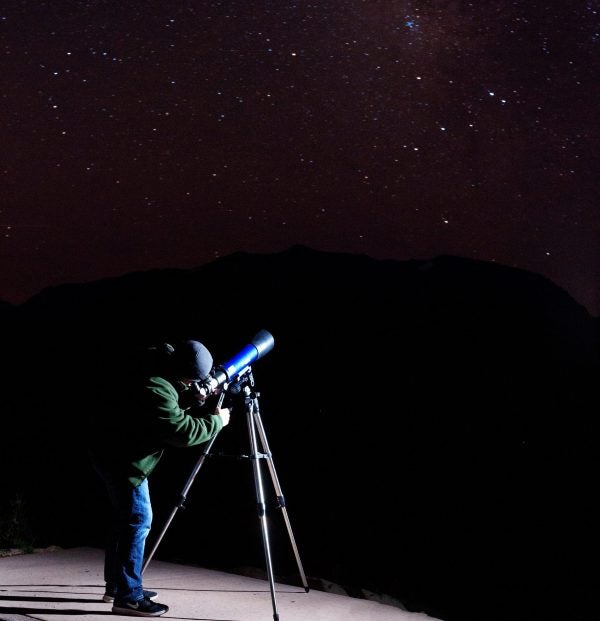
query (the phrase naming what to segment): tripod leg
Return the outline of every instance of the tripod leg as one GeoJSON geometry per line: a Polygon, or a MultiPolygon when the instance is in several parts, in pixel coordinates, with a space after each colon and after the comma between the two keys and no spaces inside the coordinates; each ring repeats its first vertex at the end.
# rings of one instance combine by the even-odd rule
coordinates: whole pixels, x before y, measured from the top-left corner
{"type": "Polygon", "coordinates": [[[261,525],[261,529],[269,583],[271,594],[274,621],[278,621],[279,617],[275,593],[275,588],[268,531],[266,509],[261,472],[260,461],[264,456],[259,453],[256,433],[255,420],[253,414],[253,405],[256,400],[248,402],[247,409],[247,421],[250,440],[257,501],[258,514],[261,525]]]}
{"type": "Polygon", "coordinates": [[[260,439],[263,450],[267,458],[267,462],[270,473],[277,498],[278,506],[282,510],[288,533],[295,557],[302,582],[306,592],[309,592],[309,588],[293,533],[285,502],[285,500],[277,475],[261,418],[257,399],[256,398],[253,412],[254,420],[260,439]]]}
{"type": "Polygon", "coordinates": [[[201,455],[187,481],[180,495],[178,504],[173,509],[155,542],[142,567],[142,574],[143,574],[157,549],[179,508],[184,508],[187,497],[187,494],[195,478],[209,453],[216,438],[216,436],[212,438],[212,439],[201,455]]]}
{"type": "MultiPolygon", "coordinates": [[[[195,478],[209,453],[216,438],[216,434],[210,441],[201,455],[187,481],[180,495],[179,502],[175,507],[167,520],[154,545],[144,563],[142,569],[142,574],[143,574],[168,528],[178,509],[184,507],[188,492],[195,478]]],[[[225,395],[225,391],[223,391],[220,396],[218,402],[218,407],[221,407],[225,395]]]]}
{"type": "Polygon", "coordinates": [[[177,511],[182,505],[185,499],[183,499],[180,504],[174,507],[161,532],[155,542],[150,552],[147,556],[142,569],[142,574],[143,574],[151,560],[153,556],[169,526],[177,511]]]}

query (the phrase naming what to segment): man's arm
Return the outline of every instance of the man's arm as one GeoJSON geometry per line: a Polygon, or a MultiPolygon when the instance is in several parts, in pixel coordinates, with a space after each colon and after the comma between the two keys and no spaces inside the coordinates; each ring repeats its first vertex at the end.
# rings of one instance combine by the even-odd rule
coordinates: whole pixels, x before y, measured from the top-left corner
{"type": "Polygon", "coordinates": [[[150,379],[147,386],[150,432],[166,445],[181,447],[194,446],[209,441],[229,422],[230,412],[228,408],[217,408],[214,413],[206,416],[193,416],[179,406],[178,394],[173,385],[164,379],[155,377],[150,379]]]}

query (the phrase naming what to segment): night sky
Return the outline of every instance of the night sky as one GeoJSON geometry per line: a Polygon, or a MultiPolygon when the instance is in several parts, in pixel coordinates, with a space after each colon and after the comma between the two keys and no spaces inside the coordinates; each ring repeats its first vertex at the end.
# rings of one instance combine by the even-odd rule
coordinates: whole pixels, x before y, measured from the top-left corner
{"type": "Polygon", "coordinates": [[[595,315],[600,315],[600,219],[598,183],[600,0],[439,1],[357,0],[69,1],[7,0],[0,10],[0,41],[2,57],[0,251],[0,298],[18,304],[47,286],[92,280],[160,267],[194,268],[236,251],[277,252],[297,243],[323,250],[366,254],[377,258],[426,259],[447,253],[526,269],[550,278],[595,315]]]}

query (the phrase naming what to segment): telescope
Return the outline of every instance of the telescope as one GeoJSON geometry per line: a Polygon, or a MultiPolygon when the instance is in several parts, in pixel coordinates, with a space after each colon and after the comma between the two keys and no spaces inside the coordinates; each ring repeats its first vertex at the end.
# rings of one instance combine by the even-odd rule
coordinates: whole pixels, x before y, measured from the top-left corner
{"type": "Polygon", "coordinates": [[[234,382],[243,376],[250,370],[250,366],[256,361],[271,351],[274,345],[274,338],[267,330],[261,330],[254,337],[249,344],[244,347],[234,356],[224,364],[214,367],[207,378],[199,382],[195,382],[192,386],[193,390],[203,399],[214,393],[224,384],[234,382]]]}

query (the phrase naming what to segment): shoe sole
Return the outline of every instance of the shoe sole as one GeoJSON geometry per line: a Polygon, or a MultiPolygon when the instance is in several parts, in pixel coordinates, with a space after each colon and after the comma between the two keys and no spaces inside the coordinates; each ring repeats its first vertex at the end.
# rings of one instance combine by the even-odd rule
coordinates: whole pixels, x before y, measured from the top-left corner
{"type": "Polygon", "coordinates": [[[129,608],[121,608],[113,606],[112,611],[113,614],[128,616],[134,616],[155,617],[160,616],[168,612],[168,607],[165,606],[165,610],[158,611],[153,613],[149,612],[142,611],[129,608]]]}

